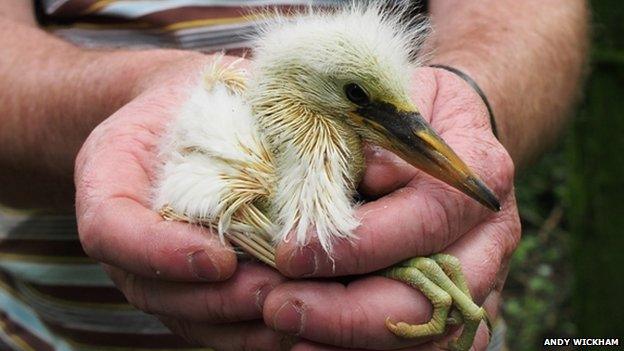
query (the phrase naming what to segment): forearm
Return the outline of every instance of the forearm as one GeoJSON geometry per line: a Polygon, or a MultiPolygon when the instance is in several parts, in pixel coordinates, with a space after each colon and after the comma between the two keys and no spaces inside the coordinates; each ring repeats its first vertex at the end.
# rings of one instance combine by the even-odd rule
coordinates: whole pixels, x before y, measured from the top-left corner
{"type": "Polygon", "coordinates": [[[59,201],[71,204],[71,189],[74,158],[85,138],[95,126],[139,93],[141,85],[152,69],[181,55],[194,54],[169,51],[121,51],[107,52],[81,49],[48,34],[28,22],[2,17],[0,21],[0,32],[12,34],[0,36],[0,43],[4,53],[0,57],[0,113],[0,182],[0,201],[15,205],[30,206],[34,197],[44,201],[43,206],[56,205],[59,201]]]}
{"type": "Polygon", "coordinates": [[[449,65],[464,71],[478,83],[490,101],[496,120],[501,141],[511,155],[518,169],[522,169],[557,137],[578,95],[578,90],[584,73],[588,40],[588,12],[585,2],[581,0],[526,1],[504,0],[473,1],[453,0],[433,0],[431,6],[432,21],[434,26],[432,63],[449,65]]]}

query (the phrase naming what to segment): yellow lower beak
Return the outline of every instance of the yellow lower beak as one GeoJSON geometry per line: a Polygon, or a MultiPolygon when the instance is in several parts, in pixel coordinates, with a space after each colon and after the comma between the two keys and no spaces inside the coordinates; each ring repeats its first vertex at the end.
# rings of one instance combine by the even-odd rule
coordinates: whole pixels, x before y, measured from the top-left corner
{"type": "Polygon", "coordinates": [[[398,111],[393,105],[382,103],[371,103],[358,109],[357,114],[369,121],[362,126],[371,130],[384,145],[379,145],[394,152],[413,166],[454,187],[495,212],[501,209],[499,201],[494,194],[477,175],[472,172],[469,168],[432,128],[422,117],[418,112],[406,112],[398,111]]]}

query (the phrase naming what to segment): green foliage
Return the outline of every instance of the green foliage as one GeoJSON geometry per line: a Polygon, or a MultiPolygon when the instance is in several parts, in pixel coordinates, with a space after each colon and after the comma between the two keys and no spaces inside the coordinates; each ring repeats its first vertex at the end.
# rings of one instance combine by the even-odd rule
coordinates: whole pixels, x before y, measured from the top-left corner
{"type": "Polygon", "coordinates": [[[569,208],[570,227],[574,238],[574,260],[576,284],[574,292],[574,305],[577,313],[580,332],[586,335],[597,337],[624,337],[624,309],[621,298],[624,285],[622,269],[624,265],[624,236],[622,232],[624,225],[624,156],[624,117],[624,65],[596,61],[593,75],[588,84],[586,101],[576,121],[573,132],[566,145],[567,156],[570,162],[569,196],[566,203],[569,208]]]}
{"type": "Polygon", "coordinates": [[[571,307],[572,278],[571,255],[571,238],[565,222],[565,211],[562,203],[567,194],[567,175],[562,147],[558,150],[544,157],[540,163],[531,168],[531,172],[520,178],[517,183],[517,196],[523,227],[523,237],[510,263],[510,272],[503,295],[504,299],[503,312],[508,328],[507,342],[512,350],[531,350],[540,349],[544,336],[570,336],[575,334],[576,330],[571,307]]]}
{"type": "Polygon", "coordinates": [[[509,327],[508,343],[511,350],[542,350],[543,337],[619,337],[621,341],[624,334],[624,304],[620,297],[624,288],[624,254],[624,155],[624,3],[618,0],[595,0],[591,2],[594,20],[594,46],[592,52],[592,72],[586,84],[585,97],[573,122],[556,151],[548,155],[518,181],[517,192],[523,227],[523,238],[512,260],[508,282],[504,294],[503,314],[509,327]]]}

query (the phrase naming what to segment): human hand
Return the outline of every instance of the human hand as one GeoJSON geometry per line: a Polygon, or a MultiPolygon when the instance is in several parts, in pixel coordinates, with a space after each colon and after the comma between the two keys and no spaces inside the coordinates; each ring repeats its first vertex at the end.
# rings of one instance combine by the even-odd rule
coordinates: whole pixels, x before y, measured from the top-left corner
{"type": "MultiPolygon", "coordinates": [[[[277,263],[280,271],[291,277],[326,277],[367,273],[387,267],[408,258],[442,252],[456,256],[460,261],[474,299],[479,305],[487,299],[486,308],[490,316],[495,316],[496,302],[507,272],[507,262],[519,239],[520,227],[513,189],[514,166],[509,155],[492,134],[486,109],[480,98],[462,79],[447,71],[431,68],[420,68],[415,71],[413,97],[422,114],[457,153],[494,191],[501,201],[502,211],[493,213],[451,187],[417,170],[388,152],[374,148],[367,154],[367,170],[360,188],[363,193],[372,197],[380,197],[356,210],[362,225],[356,230],[357,240],[339,242],[334,245],[333,261],[314,243],[302,249],[295,246],[294,241],[283,243],[277,250],[277,263]]],[[[315,281],[296,281],[282,284],[268,295],[264,308],[264,321],[276,330],[297,335],[313,342],[348,347],[383,349],[413,346],[424,341],[400,339],[386,329],[384,322],[388,316],[394,321],[424,323],[430,319],[431,305],[420,293],[402,283],[375,276],[358,279],[345,286],[341,284],[315,281]]],[[[475,341],[476,349],[484,349],[487,344],[487,334],[483,323],[475,341]]],[[[294,350],[314,350],[321,346],[302,341],[294,350]]],[[[426,343],[424,349],[436,348],[433,343],[426,343]]]]}
{"type": "MultiPolygon", "coordinates": [[[[157,315],[172,330],[194,343],[222,350],[275,350],[283,348],[283,336],[265,326],[261,319],[264,299],[271,289],[284,280],[280,274],[262,264],[251,262],[237,264],[236,256],[231,248],[221,243],[217,235],[206,229],[182,223],[164,221],[150,206],[150,199],[158,163],[157,155],[159,143],[168,123],[172,120],[193,84],[202,77],[201,72],[211,60],[211,57],[190,53],[178,53],[159,67],[144,67],[150,73],[137,83],[137,96],[93,130],[83,146],[77,158],[75,171],[77,216],[81,243],[89,256],[103,263],[107,272],[132,305],[143,311],[157,315]]],[[[230,60],[226,57],[222,62],[226,64],[230,60]]]]}

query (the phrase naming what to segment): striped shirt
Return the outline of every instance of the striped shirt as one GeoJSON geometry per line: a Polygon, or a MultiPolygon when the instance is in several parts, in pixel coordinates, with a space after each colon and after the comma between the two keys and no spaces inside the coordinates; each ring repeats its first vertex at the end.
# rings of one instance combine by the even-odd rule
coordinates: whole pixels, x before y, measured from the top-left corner
{"type": "MultiPolygon", "coordinates": [[[[0,350],[65,350],[188,350],[194,348],[170,332],[155,317],[142,313],[129,305],[97,263],[86,256],[78,239],[75,214],[53,215],[19,212],[0,208],[0,350]]],[[[220,50],[240,51],[249,45],[248,40],[262,20],[252,12],[270,6],[287,9],[312,4],[319,6],[334,6],[346,0],[130,0],[41,0],[36,2],[38,21],[50,32],[83,47],[113,48],[118,47],[148,48],[167,47],[210,52],[220,50]]]]}
{"type": "Polygon", "coordinates": [[[166,47],[206,52],[241,49],[249,45],[249,38],[254,34],[261,19],[255,14],[270,6],[286,10],[296,8],[302,8],[310,4],[331,6],[346,0],[244,0],[240,1],[222,0],[114,0],[81,0],[43,0],[38,10],[40,21],[45,23],[49,29],[59,36],[85,47],[126,47],[145,48],[166,47]]]}

